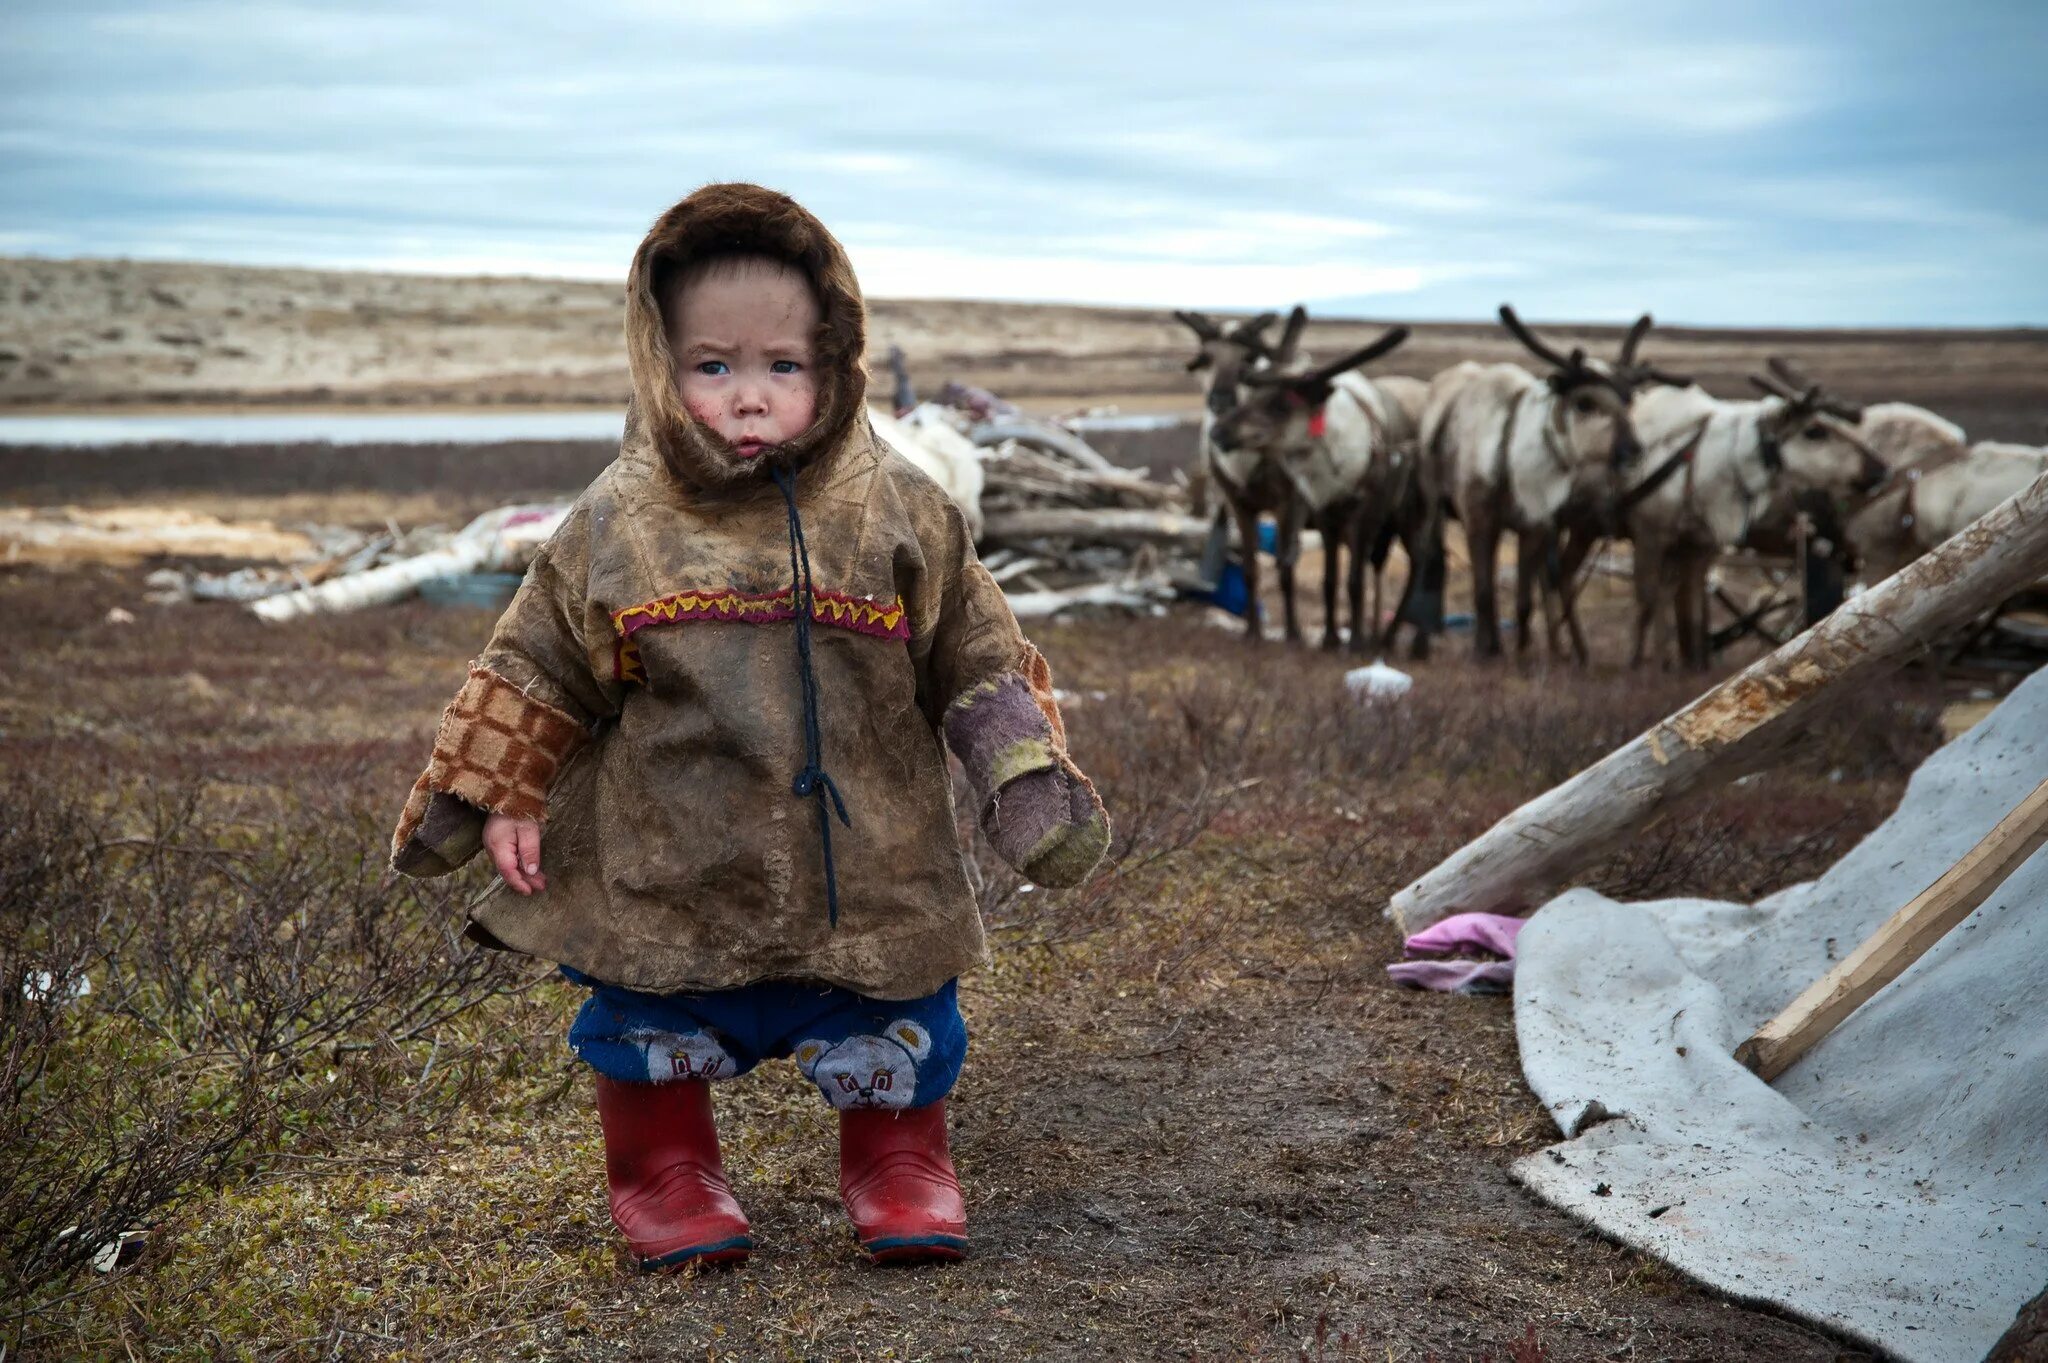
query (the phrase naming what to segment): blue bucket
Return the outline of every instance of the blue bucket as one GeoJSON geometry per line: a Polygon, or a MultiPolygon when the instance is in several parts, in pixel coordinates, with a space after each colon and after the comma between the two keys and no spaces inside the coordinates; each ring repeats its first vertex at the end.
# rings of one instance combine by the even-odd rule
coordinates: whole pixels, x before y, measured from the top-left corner
{"type": "Polygon", "coordinates": [[[1233,614],[1241,616],[1245,614],[1249,599],[1244,574],[1241,566],[1235,562],[1229,562],[1223,567],[1216,586],[1209,598],[1214,605],[1233,614]]]}

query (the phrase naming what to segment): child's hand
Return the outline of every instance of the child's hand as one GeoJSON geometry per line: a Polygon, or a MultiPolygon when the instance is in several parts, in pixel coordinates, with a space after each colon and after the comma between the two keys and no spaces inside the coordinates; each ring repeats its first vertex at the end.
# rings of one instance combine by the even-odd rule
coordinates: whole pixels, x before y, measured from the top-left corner
{"type": "Polygon", "coordinates": [[[493,812],[485,821],[482,840],[499,873],[509,887],[522,896],[546,889],[545,877],[540,872],[541,826],[534,820],[513,818],[493,812]]]}

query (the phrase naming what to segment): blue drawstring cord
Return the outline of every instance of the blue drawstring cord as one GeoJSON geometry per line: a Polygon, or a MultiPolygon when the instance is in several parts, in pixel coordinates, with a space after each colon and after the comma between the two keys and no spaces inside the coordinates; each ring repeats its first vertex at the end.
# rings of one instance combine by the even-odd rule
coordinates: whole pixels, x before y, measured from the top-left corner
{"type": "Polygon", "coordinates": [[[838,910],[836,876],[830,829],[830,812],[836,812],[841,823],[850,828],[850,819],[838,788],[822,766],[822,733],[818,713],[818,689],[814,670],[810,632],[814,610],[814,592],[806,542],[795,498],[795,474],[777,465],[770,472],[785,500],[788,520],[799,677],[801,681],[806,763],[793,782],[792,793],[801,798],[815,798],[827,889],[829,923],[836,929],[838,910]]]}

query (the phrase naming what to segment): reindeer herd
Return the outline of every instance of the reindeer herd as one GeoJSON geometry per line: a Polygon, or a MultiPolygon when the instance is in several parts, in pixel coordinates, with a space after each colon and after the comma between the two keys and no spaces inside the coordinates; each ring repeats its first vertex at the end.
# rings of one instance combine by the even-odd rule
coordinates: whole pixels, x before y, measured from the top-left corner
{"type": "Polygon", "coordinates": [[[1199,345],[1186,367],[1206,383],[1199,441],[1208,482],[1237,531],[1248,591],[1246,636],[1263,638],[1257,550],[1261,517],[1272,514],[1286,639],[1301,643],[1294,574],[1304,527],[1323,538],[1324,649],[1343,647],[1337,584],[1343,574],[1352,650],[1392,650],[1404,624],[1419,658],[1445,626],[1446,522],[1461,523],[1471,567],[1476,655],[1503,653],[1497,589],[1502,538],[1514,537],[1516,653],[1532,648],[1532,617],[1540,606],[1547,653],[1585,663],[1590,655],[1575,606],[1587,557],[1607,540],[1631,543],[1634,614],[1632,661],[1707,668],[1712,652],[1708,619],[1709,573],[1721,555],[1738,549],[1789,555],[1797,543],[1872,581],[1897,570],[2048,470],[2048,449],[1967,440],[1955,423],[1908,403],[1849,406],[1781,358],[1750,378],[1760,397],[1727,401],[1641,357],[1652,318],[1639,318],[1611,360],[1550,346],[1503,304],[1500,321],[1541,367],[1460,362],[1428,380],[1367,376],[1365,366],[1398,348],[1410,333],[1398,325],[1361,350],[1318,364],[1300,348],[1308,314],[1298,306],[1272,341],[1273,312],[1230,324],[1190,310],[1175,313],[1199,345]],[[1410,565],[1398,605],[1381,626],[1385,567],[1397,541],[1410,565]]]}

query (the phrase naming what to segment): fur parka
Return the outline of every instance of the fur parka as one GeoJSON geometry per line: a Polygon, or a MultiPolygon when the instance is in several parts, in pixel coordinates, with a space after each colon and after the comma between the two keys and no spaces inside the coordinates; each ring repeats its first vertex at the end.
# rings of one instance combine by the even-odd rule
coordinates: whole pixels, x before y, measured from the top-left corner
{"type": "Polygon", "coordinates": [[[709,185],[662,215],[636,253],[628,285],[627,338],[634,394],[620,456],[584,493],[535,562],[439,727],[430,764],[413,789],[394,837],[394,866],[409,874],[445,874],[476,853],[486,810],[543,820],[543,890],[523,897],[500,885],[471,911],[475,937],[567,965],[597,980],[653,992],[720,990],[768,979],[814,980],[893,1000],[924,996],[983,959],[984,937],[958,844],[947,747],[959,753],[991,831],[1004,788],[1033,772],[1055,772],[1073,807],[1025,857],[1025,871],[1048,884],[1077,883],[1108,845],[1107,815],[1070,755],[1044,660],[1024,637],[948,495],[875,436],[866,415],[862,297],[840,244],[794,200],[753,185],[709,185]],[[662,298],[673,270],[705,251],[762,253],[798,264],[820,298],[817,419],[784,447],[811,568],[810,650],[823,762],[848,811],[831,829],[839,917],[831,922],[816,806],[791,788],[808,761],[788,508],[778,487],[686,411],[676,393],[662,298]]]}

